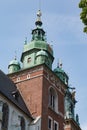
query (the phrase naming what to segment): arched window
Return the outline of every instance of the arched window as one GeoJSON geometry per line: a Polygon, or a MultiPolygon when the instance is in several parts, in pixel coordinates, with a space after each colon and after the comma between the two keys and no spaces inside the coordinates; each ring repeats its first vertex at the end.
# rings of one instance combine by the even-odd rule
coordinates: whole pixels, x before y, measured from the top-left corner
{"type": "Polygon", "coordinates": [[[9,108],[7,104],[5,103],[3,104],[2,113],[3,111],[2,120],[2,130],[8,130],[8,126],[9,114],[9,108]]]}
{"type": "Polygon", "coordinates": [[[21,130],[25,130],[25,120],[22,116],[21,118],[20,125],[21,126],[21,130]]]}
{"type": "Polygon", "coordinates": [[[52,109],[57,112],[58,112],[58,97],[57,93],[55,89],[51,87],[49,90],[49,107],[51,107],[51,109],[52,109]]]}

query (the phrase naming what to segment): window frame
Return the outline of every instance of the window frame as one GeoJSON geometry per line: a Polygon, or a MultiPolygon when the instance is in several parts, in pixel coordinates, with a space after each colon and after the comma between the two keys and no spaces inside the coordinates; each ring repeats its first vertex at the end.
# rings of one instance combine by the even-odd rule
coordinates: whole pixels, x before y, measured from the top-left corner
{"type": "Polygon", "coordinates": [[[24,117],[21,116],[20,121],[21,130],[25,130],[25,121],[24,117]]]}
{"type": "Polygon", "coordinates": [[[52,87],[50,87],[49,90],[49,98],[48,96],[49,100],[48,98],[49,102],[48,100],[48,105],[51,109],[57,113],[58,113],[58,95],[56,90],[52,87]]]}
{"type": "Polygon", "coordinates": [[[8,130],[9,120],[9,107],[7,103],[3,103],[2,112],[3,113],[2,118],[2,124],[1,128],[5,130],[8,130]]]}
{"type": "Polygon", "coordinates": [[[53,130],[53,121],[52,117],[48,116],[48,128],[49,130],[53,130]],[[51,122],[50,123],[52,124],[49,124],[49,122],[50,120],[51,122]]]}
{"type": "Polygon", "coordinates": [[[59,123],[58,122],[54,120],[54,130],[58,130],[59,130],[59,123]],[[57,128],[57,129],[55,127],[56,124],[57,128]]]}

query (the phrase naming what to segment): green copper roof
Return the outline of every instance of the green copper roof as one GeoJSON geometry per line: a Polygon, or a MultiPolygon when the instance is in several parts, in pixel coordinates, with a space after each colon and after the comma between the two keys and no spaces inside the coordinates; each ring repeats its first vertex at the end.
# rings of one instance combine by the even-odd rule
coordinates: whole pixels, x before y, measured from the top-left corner
{"type": "Polygon", "coordinates": [[[63,69],[56,67],[58,68],[54,69],[54,72],[59,72],[65,74],[64,70],[61,70],[63,69]]]}
{"type": "Polygon", "coordinates": [[[48,57],[48,55],[46,51],[42,50],[38,52],[37,51],[36,57],[39,56],[44,56],[48,57]]]}
{"type": "Polygon", "coordinates": [[[61,73],[65,75],[67,78],[68,76],[63,69],[56,67],[58,68],[54,69],[54,72],[57,73],[61,73]]]}
{"type": "Polygon", "coordinates": [[[47,50],[52,56],[53,54],[53,50],[51,46],[44,41],[38,40],[34,40],[29,43],[24,45],[23,53],[24,52],[29,51],[33,49],[33,48],[47,50]]]}
{"type": "MultiPolygon", "coordinates": [[[[29,44],[29,41],[28,43],[26,38],[22,54],[21,56],[22,68],[23,69],[29,68],[40,64],[45,64],[51,69],[52,69],[52,65],[54,58],[53,54],[53,50],[50,44],[47,43],[46,38],[45,32],[42,27],[42,23],[43,24],[41,20],[41,14],[42,16],[40,9],[37,14],[37,19],[35,23],[36,26],[34,30],[33,28],[31,35],[32,33],[32,38],[29,44]]],[[[20,68],[20,63],[15,59],[11,61],[8,67],[10,73],[12,73],[19,70],[20,68]]]]}
{"type": "Polygon", "coordinates": [[[19,71],[21,69],[20,64],[17,60],[16,58],[10,62],[8,66],[8,69],[9,73],[13,73],[19,71]]]}
{"type": "Polygon", "coordinates": [[[68,85],[68,81],[69,77],[68,76],[62,68],[62,63],[58,63],[58,64],[57,68],[54,69],[54,73],[66,84],[68,85]]]}
{"type": "Polygon", "coordinates": [[[37,19],[35,23],[36,27],[36,28],[32,30],[32,38],[30,42],[30,43],[25,42],[23,50],[21,57],[21,61],[23,64],[23,65],[22,69],[29,68],[33,66],[40,65],[38,64],[46,63],[50,69],[51,67],[52,69],[52,64],[54,59],[53,54],[53,50],[51,46],[47,43],[45,36],[45,32],[42,27],[41,15],[41,11],[39,10],[37,14],[37,19]]]}
{"type": "Polygon", "coordinates": [[[20,66],[20,63],[16,60],[18,59],[13,59],[15,60],[10,61],[9,66],[12,65],[16,65],[20,66]]]}

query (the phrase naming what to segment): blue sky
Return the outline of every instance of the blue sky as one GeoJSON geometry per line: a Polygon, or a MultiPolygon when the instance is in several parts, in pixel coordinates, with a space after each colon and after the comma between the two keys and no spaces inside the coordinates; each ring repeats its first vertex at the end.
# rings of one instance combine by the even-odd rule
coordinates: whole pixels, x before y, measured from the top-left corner
{"type": "MultiPolygon", "coordinates": [[[[87,97],[86,91],[87,93],[87,58],[86,60],[87,52],[87,35],[83,33],[83,25],[79,17],[79,15],[81,11],[78,7],[79,0],[68,0],[64,1],[56,0],[41,0],[42,19],[43,23],[43,27],[46,32],[48,44],[49,43],[54,46],[53,47],[55,59],[53,64],[53,68],[55,68],[57,64],[58,58],[62,59],[63,64],[63,68],[68,74],[70,78],[69,85],[70,83],[71,87],[75,87],[76,89],[76,97],[78,102],[76,106],[76,113],[78,113],[79,114],[81,127],[85,130],[87,129],[87,117],[86,119],[87,111],[87,105],[86,101],[87,97]]],[[[6,73],[8,73],[8,66],[9,62],[13,59],[15,55],[15,50],[17,53],[17,57],[19,61],[21,56],[25,39],[26,36],[29,42],[31,39],[31,30],[35,27],[34,22],[35,24],[37,10],[39,9],[39,0],[0,0],[0,46],[1,44],[0,51],[0,69],[4,71],[6,73]]]]}

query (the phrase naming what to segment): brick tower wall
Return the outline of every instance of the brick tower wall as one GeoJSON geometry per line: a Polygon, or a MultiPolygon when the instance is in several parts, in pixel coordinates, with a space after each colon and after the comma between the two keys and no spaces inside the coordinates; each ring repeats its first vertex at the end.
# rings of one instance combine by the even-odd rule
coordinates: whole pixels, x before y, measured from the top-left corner
{"type": "Polygon", "coordinates": [[[63,130],[64,124],[64,94],[66,87],[50,69],[44,65],[40,65],[42,66],[37,66],[37,67],[21,71],[17,73],[8,76],[14,81],[14,82],[19,90],[24,100],[26,105],[33,117],[41,116],[41,130],[48,130],[48,118],[49,116],[52,117],[53,121],[54,121],[58,122],[59,126],[59,130],[63,130]],[[53,111],[49,106],[49,91],[50,87],[52,87],[56,90],[58,97],[58,112],[53,111]]]}

